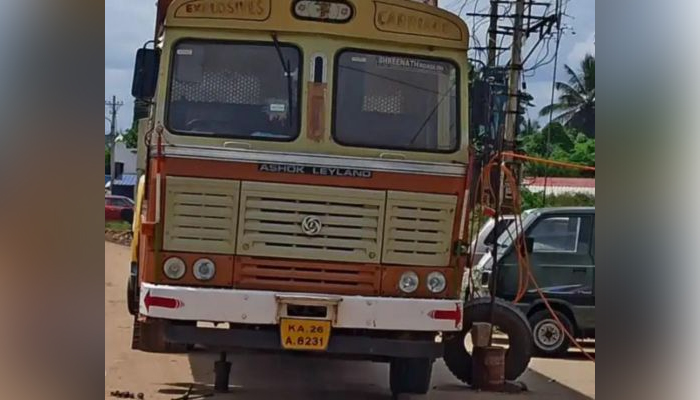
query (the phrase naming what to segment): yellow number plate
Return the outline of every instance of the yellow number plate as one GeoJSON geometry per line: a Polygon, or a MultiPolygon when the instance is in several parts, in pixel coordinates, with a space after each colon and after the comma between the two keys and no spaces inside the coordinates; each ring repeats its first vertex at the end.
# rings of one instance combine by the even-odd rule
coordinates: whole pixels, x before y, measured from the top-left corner
{"type": "Polygon", "coordinates": [[[280,324],[282,345],[283,349],[292,350],[319,351],[323,351],[327,349],[330,336],[331,326],[330,321],[305,320],[297,319],[282,319],[280,324]]]}

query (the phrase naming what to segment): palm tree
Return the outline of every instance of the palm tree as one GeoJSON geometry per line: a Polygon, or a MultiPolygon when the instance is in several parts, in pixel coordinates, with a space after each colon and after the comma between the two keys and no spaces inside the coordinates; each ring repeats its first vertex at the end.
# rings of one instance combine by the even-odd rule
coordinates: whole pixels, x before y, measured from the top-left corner
{"type": "Polygon", "coordinates": [[[540,116],[548,116],[552,113],[557,114],[554,120],[567,126],[575,128],[581,131],[591,138],[595,138],[595,56],[587,54],[582,61],[580,65],[580,72],[576,72],[566,64],[565,68],[569,78],[568,82],[556,82],[555,88],[560,92],[558,102],[545,106],[540,112],[540,116]]]}

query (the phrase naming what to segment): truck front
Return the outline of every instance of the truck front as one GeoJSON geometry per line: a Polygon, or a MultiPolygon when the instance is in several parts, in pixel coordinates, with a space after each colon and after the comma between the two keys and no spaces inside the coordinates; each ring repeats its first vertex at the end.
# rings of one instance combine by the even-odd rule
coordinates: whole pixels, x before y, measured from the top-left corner
{"type": "Polygon", "coordinates": [[[408,0],[344,1],[266,0],[176,0],[162,2],[155,50],[141,50],[134,85],[136,95],[149,107],[148,116],[141,121],[141,158],[145,174],[139,190],[129,300],[135,318],[134,347],[146,351],[175,351],[198,345],[212,349],[235,348],[311,352],[392,362],[392,376],[404,384],[428,372],[433,360],[442,356],[442,338],[462,329],[460,237],[466,181],[467,139],[467,28],[459,18],[435,7],[408,0]],[[157,64],[157,75],[148,73],[157,64]]]}

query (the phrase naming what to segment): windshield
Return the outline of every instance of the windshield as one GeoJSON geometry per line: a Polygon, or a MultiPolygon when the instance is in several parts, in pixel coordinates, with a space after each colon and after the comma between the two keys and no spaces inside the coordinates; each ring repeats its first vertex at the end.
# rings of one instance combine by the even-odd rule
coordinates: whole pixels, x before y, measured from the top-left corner
{"type": "Polygon", "coordinates": [[[296,47],[280,44],[281,56],[273,43],[240,43],[185,40],[178,43],[174,51],[167,120],[169,129],[177,134],[275,140],[294,140],[299,132],[299,100],[300,52],[296,47]],[[283,63],[288,64],[292,79],[291,94],[288,78],[283,63]]]}
{"type": "MultiPolygon", "coordinates": [[[[504,233],[500,235],[497,242],[498,246],[505,249],[505,248],[509,247],[516,237],[517,233],[517,224],[512,223],[504,233]]],[[[537,215],[533,211],[535,210],[526,210],[521,214],[522,226],[525,230],[532,222],[532,220],[537,218],[537,215]]]]}
{"type": "Polygon", "coordinates": [[[497,227],[490,229],[486,237],[483,241],[483,244],[488,246],[493,245],[495,239],[499,237],[505,230],[510,224],[514,222],[514,219],[511,217],[505,217],[500,219],[497,227]]]}
{"type": "Polygon", "coordinates": [[[336,68],[336,82],[334,126],[334,136],[336,141],[344,145],[363,147],[436,152],[453,152],[457,150],[459,131],[458,93],[459,83],[458,69],[452,62],[401,55],[372,53],[346,50],[338,56],[336,68]]]}

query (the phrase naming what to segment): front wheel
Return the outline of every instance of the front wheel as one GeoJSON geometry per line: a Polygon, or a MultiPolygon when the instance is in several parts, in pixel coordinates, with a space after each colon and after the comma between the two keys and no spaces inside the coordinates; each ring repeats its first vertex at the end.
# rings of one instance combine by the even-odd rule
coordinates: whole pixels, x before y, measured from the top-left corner
{"type": "Polygon", "coordinates": [[[425,358],[396,358],[391,361],[390,366],[390,387],[393,395],[396,396],[400,394],[425,394],[429,391],[434,360],[425,358]]]}
{"type": "MultiPolygon", "coordinates": [[[[532,326],[535,348],[538,353],[545,356],[554,357],[561,357],[566,355],[571,343],[566,333],[562,330],[562,326],[557,322],[548,310],[544,310],[533,314],[530,318],[530,325],[532,326]]],[[[569,318],[559,311],[555,311],[557,317],[566,330],[571,334],[573,325],[569,318]]]]}
{"type": "Polygon", "coordinates": [[[127,306],[129,314],[133,316],[137,315],[139,311],[139,304],[138,279],[138,266],[136,263],[132,263],[130,269],[130,275],[127,282],[127,306]]]}

